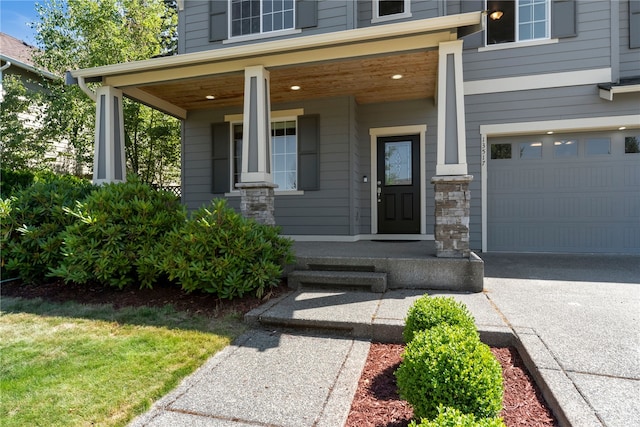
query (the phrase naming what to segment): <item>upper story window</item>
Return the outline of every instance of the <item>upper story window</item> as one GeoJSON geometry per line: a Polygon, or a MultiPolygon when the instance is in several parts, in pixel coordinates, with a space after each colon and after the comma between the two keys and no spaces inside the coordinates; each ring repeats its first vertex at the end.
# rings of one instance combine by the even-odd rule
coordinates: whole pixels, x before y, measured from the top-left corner
{"type": "Polygon", "coordinates": [[[550,38],[550,0],[487,0],[487,38],[486,45],[545,39],[550,38]]]}
{"type": "Polygon", "coordinates": [[[411,17],[410,8],[410,0],[372,0],[373,4],[373,17],[372,21],[373,23],[404,18],[411,17]]]}
{"type": "Polygon", "coordinates": [[[234,37],[292,29],[294,28],[295,4],[295,0],[231,0],[231,36],[234,37]]]}

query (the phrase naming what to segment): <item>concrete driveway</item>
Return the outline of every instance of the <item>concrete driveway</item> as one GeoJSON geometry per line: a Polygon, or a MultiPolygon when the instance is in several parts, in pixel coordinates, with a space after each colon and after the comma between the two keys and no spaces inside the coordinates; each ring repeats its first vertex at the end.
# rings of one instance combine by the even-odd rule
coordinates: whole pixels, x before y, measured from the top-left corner
{"type": "Polygon", "coordinates": [[[607,427],[640,426],[640,255],[579,255],[487,253],[480,256],[485,262],[485,292],[514,329],[530,328],[534,330],[599,419],[607,427]]]}

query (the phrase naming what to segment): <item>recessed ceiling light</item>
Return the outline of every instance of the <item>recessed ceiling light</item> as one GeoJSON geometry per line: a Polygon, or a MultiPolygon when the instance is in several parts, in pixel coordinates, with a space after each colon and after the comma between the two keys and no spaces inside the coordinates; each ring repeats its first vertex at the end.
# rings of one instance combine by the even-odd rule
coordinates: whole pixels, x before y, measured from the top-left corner
{"type": "Polygon", "coordinates": [[[622,126],[617,129],[619,130],[625,130],[626,128],[626,126],[622,126]]]}
{"type": "Polygon", "coordinates": [[[554,133],[554,131],[547,131],[547,134],[550,135],[554,133]]]}
{"type": "Polygon", "coordinates": [[[205,98],[209,100],[211,100],[215,99],[215,96],[213,95],[207,95],[205,98]]]}
{"type": "Polygon", "coordinates": [[[301,89],[301,87],[297,85],[294,85],[290,87],[290,89],[296,91],[301,89]]]}
{"type": "Polygon", "coordinates": [[[404,77],[403,76],[402,74],[396,74],[391,77],[391,78],[395,80],[398,80],[404,77]]]}

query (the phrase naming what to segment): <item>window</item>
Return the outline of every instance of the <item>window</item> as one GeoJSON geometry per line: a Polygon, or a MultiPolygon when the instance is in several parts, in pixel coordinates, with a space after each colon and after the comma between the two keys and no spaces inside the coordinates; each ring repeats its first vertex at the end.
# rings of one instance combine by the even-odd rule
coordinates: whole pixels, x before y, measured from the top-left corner
{"type": "Polygon", "coordinates": [[[405,18],[411,16],[410,11],[410,0],[373,0],[373,17],[372,22],[382,22],[387,20],[405,18]]]}
{"type": "Polygon", "coordinates": [[[556,158],[563,157],[578,157],[578,146],[577,141],[573,140],[561,140],[554,142],[554,155],[556,158]]]}
{"type": "Polygon", "coordinates": [[[512,151],[511,144],[491,144],[491,159],[512,159],[512,151]]]}
{"type": "Polygon", "coordinates": [[[625,154],[635,154],[640,153],[640,135],[638,136],[631,136],[625,137],[625,154]]]}
{"type": "Polygon", "coordinates": [[[610,146],[611,146],[609,138],[592,138],[586,140],[586,155],[606,155],[611,154],[610,146]]]}
{"type": "MultiPolygon", "coordinates": [[[[298,152],[297,147],[297,124],[295,119],[288,120],[272,121],[271,126],[272,144],[271,148],[272,158],[272,174],[274,183],[278,185],[277,191],[289,191],[297,189],[298,152]]],[[[242,144],[243,124],[235,124],[233,127],[233,156],[232,163],[233,187],[240,182],[240,178],[242,166],[242,144]]]]}
{"type": "Polygon", "coordinates": [[[231,0],[231,36],[233,37],[292,29],[294,28],[295,0],[231,0]]]}
{"type": "Polygon", "coordinates": [[[527,142],[525,143],[520,143],[520,159],[537,159],[542,158],[542,142],[527,142]]]}
{"type": "Polygon", "coordinates": [[[549,0],[487,0],[487,7],[488,12],[487,21],[487,45],[543,39],[549,38],[550,30],[550,9],[549,0]],[[501,11],[502,13],[499,18],[491,12],[501,11]]]}

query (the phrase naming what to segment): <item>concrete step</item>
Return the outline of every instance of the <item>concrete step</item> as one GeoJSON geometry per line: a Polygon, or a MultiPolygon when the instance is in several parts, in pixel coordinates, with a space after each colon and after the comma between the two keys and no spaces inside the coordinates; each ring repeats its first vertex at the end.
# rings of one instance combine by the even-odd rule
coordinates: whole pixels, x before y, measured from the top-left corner
{"type": "Polygon", "coordinates": [[[341,288],[365,290],[377,293],[382,293],[386,291],[387,287],[387,273],[382,272],[364,271],[319,270],[294,270],[288,274],[288,286],[293,289],[299,289],[302,287],[341,288]]]}

